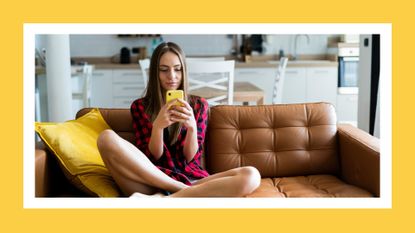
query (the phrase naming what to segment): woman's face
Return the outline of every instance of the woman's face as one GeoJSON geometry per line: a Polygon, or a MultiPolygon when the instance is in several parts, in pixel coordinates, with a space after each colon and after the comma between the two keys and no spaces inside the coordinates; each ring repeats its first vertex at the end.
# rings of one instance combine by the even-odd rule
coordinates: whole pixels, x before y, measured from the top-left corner
{"type": "Polygon", "coordinates": [[[178,56],[174,53],[169,51],[163,54],[160,59],[159,66],[159,77],[161,86],[164,91],[171,90],[176,90],[179,88],[182,81],[182,65],[178,56]]]}

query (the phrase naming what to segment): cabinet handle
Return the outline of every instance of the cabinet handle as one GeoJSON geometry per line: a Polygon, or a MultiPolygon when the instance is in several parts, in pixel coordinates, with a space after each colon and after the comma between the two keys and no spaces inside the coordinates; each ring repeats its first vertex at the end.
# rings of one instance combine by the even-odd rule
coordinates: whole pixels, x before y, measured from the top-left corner
{"type": "Polygon", "coordinates": [[[247,74],[258,74],[258,72],[256,71],[240,71],[242,72],[237,72],[242,75],[247,74]]]}
{"type": "Polygon", "coordinates": [[[118,81],[113,81],[112,84],[115,85],[130,85],[128,86],[134,85],[136,86],[141,84],[140,80],[136,81],[135,80],[133,81],[120,81],[116,80],[118,81]]]}
{"type": "Polygon", "coordinates": [[[324,73],[328,73],[328,70],[315,70],[314,73],[321,73],[319,74],[324,73]]]}
{"type": "Polygon", "coordinates": [[[104,73],[93,73],[93,76],[104,76],[104,73]]]}
{"type": "Polygon", "coordinates": [[[122,76],[139,76],[139,73],[123,73],[122,76]]]}
{"type": "Polygon", "coordinates": [[[121,89],[126,90],[137,90],[140,88],[138,87],[124,87],[121,89]]]}
{"type": "Polygon", "coordinates": [[[286,70],[286,73],[293,74],[298,74],[298,71],[290,71],[286,70]]]}

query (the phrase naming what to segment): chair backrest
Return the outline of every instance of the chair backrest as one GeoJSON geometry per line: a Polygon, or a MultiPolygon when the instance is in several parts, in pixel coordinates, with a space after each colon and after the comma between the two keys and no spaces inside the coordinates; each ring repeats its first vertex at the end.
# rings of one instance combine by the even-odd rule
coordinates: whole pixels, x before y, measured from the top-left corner
{"type": "Polygon", "coordinates": [[[280,60],[277,70],[274,82],[273,95],[272,104],[282,103],[282,99],[283,91],[285,76],[285,72],[288,61],[288,58],[286,57],[281,57],[280,60]]]}
{"type": "Polygon", "coordinates": [[[235,61],[231,60],[229,61],[191,61],[187,62],[188,79],[189,87],[189,93],[203,97],[207,100],[210,105],[215,105],[223,103],[224,99],[228,105],[233,105],[233,100],[234,78],[235,61]]]}
{"type": "Polygon", "coordinates": [[[149,73],[150,59],[141,59],[143,60],[139,60],[139,65],[142,72],[144,87],[145,89],[147,86],[147,85],[149,78],[149,73]]]}
{"type": "MultiPolygon", "coordinates": [[[[148,75],[150,63],[150,59],[142,59],[140,60],[139,61],[139,65],[143,75],[144,88],[146,88],[148,81],[149,77],[148,75]]],[[[186,60],[187,62],[200,61],[224,61],[225,59],[225,57],[187,57],[186,60]]]]}
{"type": "Polygon", "coordinates": [[[225,57],[186,57],[186,62],[201,61],[224,61],[225,59],[225,57]]]}

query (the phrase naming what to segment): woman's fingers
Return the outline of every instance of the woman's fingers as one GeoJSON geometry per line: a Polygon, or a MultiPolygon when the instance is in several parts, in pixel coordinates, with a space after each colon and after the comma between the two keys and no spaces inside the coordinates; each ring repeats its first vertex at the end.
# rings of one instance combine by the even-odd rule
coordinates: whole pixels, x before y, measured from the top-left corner
{"type": "Polygon", "coordinates": [[[176,110],[175,111],[183,113],[189,116],[193,116],[193,112],[191,108],[190,111],[188,108],[179,106],[174,106],[173,105],[172,110],[176,110]]]}
{"type": "Polygon", "coordinates": [[[192,110],[192,109],[188,102],[185,101],[181,99],[177,99],[177,102],[181,103],[183,107],[187,109],[188,110],[192,110]]]}
{"type": "Polygon", "coordinates": [[[193,115],[193,111],[189,104],[185,101],[180,99],[176,99],[169,102],[165,105],[166,117],[169,122],[169,125],[173,123],[176,123],[191,124],[192,118],[194,118],[193,115]],[[177,103],[179,103],[182,105],[177,105],[177,103]]]}
{"type": "Polygon", "coordinates": [[[170,101],[165,105],[167,110],[168,109],[169,109],[176,104],[177,100],[178,99],[174,99],[170,101]]]}
{"type": "Polygon", "coordinates": [[[174,123],[181,122],[179,123],[184,123],[186,120],[174,117],[171,117],[170,120],[174,123]]]}
{"type": "Polygon", "coordinates": [[[172,117],[179,118],[179,119],[183,119],[187,120],[190,119],[191,115],[186,113],[175,110],[170,110],[169,112],[171,113],[172,117]]]}
{"type": "Polygon", "coordinates": [[[192,113],[186,110],[172,110],[172,113],[177,116],[182,117],[191,117],[192,115],[192,113]]]}

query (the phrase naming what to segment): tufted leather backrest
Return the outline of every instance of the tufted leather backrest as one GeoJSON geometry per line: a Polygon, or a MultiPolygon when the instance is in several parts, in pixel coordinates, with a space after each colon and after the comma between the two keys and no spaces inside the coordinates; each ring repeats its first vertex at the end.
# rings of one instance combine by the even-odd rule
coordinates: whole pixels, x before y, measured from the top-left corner
{"type": "MultiPolygon", "coordinates": [[[[123,138],[135,145],[135,137],[132,124],[132,117],[129,109],[104,108],[99,108],[100,111],[104,119],[111,128],[113,130],[119,135],[123,138]]],[[[76,118],[78,118],[89,112],[93,108],[83,108],[76,114],[76,118]]]]}
{"type": "Polygon", "coordinates": [[[257,168],[263,177],[270,177],[291,176],[328,173],[337,173],[339,168],[337,155],[336,124],[336,117],[334,107],[327,103],[313,103],[309,104],[272,105],[254,106],[217,106],[210,108],[206,145],[207,150],[206,161],[209,172],[214,173],[237,167],[250,165],[257,168]]]}
{"type": "MultiPolygon", "coordinates": [[[[206,163],[208,171],[212,174],[218,172],[241,166],[254,165],[261,173],[262,177],[275,177],[329,173],[333,174],[338,172],[339,168],[337,156],[336,125],[336,119],[334,107],[326,103],[314,103],[310,104],[271,105],[253,106],[211,106],[206,137],[206,163]]],[[[135,136],[133,132],[132,119],[129,109],[120,109],[100,108],[100,111],[108,125],[123,138],[135,144],[135,136]]],[[[88,113],[92,108],[85,108],[78,112],[76,118],[88,113]]]]}

